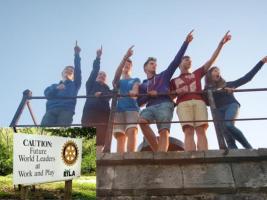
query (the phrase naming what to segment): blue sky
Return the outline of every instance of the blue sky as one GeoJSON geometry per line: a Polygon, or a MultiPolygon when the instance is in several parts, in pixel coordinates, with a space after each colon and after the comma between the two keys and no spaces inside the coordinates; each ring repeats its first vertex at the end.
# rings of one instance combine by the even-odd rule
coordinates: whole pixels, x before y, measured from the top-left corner
{"type": "MultiPolygon", "coordinates": [[[[23,90],[30,89],[35,96],[43,95],[43,91],[47,86],[60,80],[63,67],[73,63],[73,48],[76,39],[82,50],[82,87],[78,95],[85,95],[85,83],[91,70],[96,53],[96,49],[103,45],[103,54],[101,64],[102,70],[107,72],[109,86],[116,68],[129,46],[135,45],[133,59],[134,67],[133,76],[144,79],[143,64],[148,56],[154,56],[158,58],[158,72],[164,70],[176,53],[188,32],[194,28],[194,39],[186,53],[192,57],[194,70],[203,64],[210,56],[226,31],[231,30],[232,40],[225,46],[215,64],[220,67],[226,80],[234,80],[245,74],[263,57],[267,54],[266,40],[267,30],[266,22],[267,14],[266,10],[267,2],[263,0],[253,1],[208,1],[148,0],[137,0],[133,1],[119,0],[108,1],[80,0],[75,1],[65,0],[48,0],[44,1],[28,0],[0,0],[0,9],[1,35],[0,40],[1,70],[0,88],[2,92],[0,108],[0,127],[8,126],[21,99],[23,90]]],[[[267,92],[259,92],[257,93],[240,93],[236,95],[241,104],[240,118],[253,117],[266,117],[267,109],[264,105],[267,100],[267,92]]],[[[249,122],[237,122],[237,126],[242,130],[254,147],[267,147],[266,132],[267,126],[265,121],[251,121],[249,122]]],[[[266,87],[267,65],[259,72],[254,80],[241,88],[253,88],[266,87]]],[[[35,100],[30,103],[39,123],[45,111],[45,100],[35,100]]],[[[207,133],[210,147],[214,150],[218,147],[213,127],[211,123],[207,133]]],[[[78,100],[74,119],[74,123],[79,123],[84,103],[84,100],[78,100]]],[[[171,135],[183,140],[183,134],[179,125],[173,125],[171,131],[171,135]]],[[[32,124],[27,109],[22,116],[19,124],[32,124]]],[[[142,134],[139,130],[139,142],[142,138],[142,134]]],[[[180,74],[178,69],[174,76],[180,74]]],[[[175,115],[174,120],[178,120],[175,115]]]]}

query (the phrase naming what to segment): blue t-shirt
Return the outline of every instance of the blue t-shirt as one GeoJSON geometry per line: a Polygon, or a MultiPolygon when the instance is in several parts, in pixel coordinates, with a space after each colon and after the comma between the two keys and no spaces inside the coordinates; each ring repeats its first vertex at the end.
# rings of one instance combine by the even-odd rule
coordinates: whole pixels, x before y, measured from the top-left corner
{"type": "MultiPolygon", "coordinates": [[[[134,99],[130,97],[120,97],[118,100],[117,108],[117,112],[134,111],[139,111],[139,107],[137,103],[136,99],[134,99]]],[[[133,87],[135,83],[140,83],[140,79],[136,78],[132,78],[128,79],[121,79],[119,83],[119,94],[129,94],[129,91],[132,90],[133,87]]]]}

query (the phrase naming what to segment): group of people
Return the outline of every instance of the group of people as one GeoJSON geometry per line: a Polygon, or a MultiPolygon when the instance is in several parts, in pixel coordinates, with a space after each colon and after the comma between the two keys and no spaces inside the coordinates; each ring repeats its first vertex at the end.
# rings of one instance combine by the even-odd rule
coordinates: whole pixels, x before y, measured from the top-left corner
{"type": "MultiPolygon", "coordinates": [[[[219,67],[212,66],[224,46],[232,38],[228,31],[222,38],[213,54],[202,66],[191,72],[192,61],[190,56],[185,55],[188,45],[193,41],[193,30],[186,37],[181,47],[174,58],[166,69],[160,73],[156,73],[157,61],[155,57],[148,57],[144,64],[143,68],[147,78],[142,82],[137,78],[132,78],[131,75],[133,64],[131,58],[133,54],[133,46],[128,49],[120,64],[116,70],[113,81],[113,87],[119,94],[114,121],[113,134],[117,141],[117,152],[132,152],[136,151],[137,141],[138,127],[138,123],[145,138],[154,152],[164,152],[168,151],[170,130],[174,109],[176,106],[176,112],[181,123],[182,129],[184,133],[184,151],[208,150],[208,144],[206,133],[208,126],[207,119],[208,121],[207,102],[203,92],[208,89],[219,90],[223,91],[214,93],[214,99],[217,112],[220,118],[225,119],[223,135],[229,149],[237,149],[236,140],[245,148],[253,148],[241,131],[234,125],[234,119],[237,117],[240,106],[233,93],[236,88],[249,82],[267,61],[267,56],[262,59],[244,76],[234,81],[226,81],[222,78],[219,67]],[[158,138],[149,125],[152,122],[156,123],[159,135],[158,138]],[[180,76],[173,78],[173,75],[179,67],[180,76]],[[205,85],[203,90],[201,81],[205,76],[205,85]],[[146,106],[146,107],[140,111],[141,106],[146,106]],[[195,142],[194,137],[196,133],[197,141],[195,142]]],[[[65,67],[62,73],[62,81],[45,89],[44,93],[47,98],[46,111],[41,123],[42,126],[52,126],[71,125],[75,109],[77,94],[81,86],[81,82],[80,47],[76,44],[74,51],[74,66],[69,66],[65,67]]],[[[110,101],[113,91],[106,83],[107,75],[104,71],[100,71],[100,62],[102,54],[102,46],[96,53],[96,58],[93,63],[93,68],[86,83],[86,95],[95,97],[86,99],[83,111],[81,122],[83,127],[96,127],[96,136],[97,152],[101,152],[104,147],[107,134],[107,129],[110,113],[110,101]]]]}

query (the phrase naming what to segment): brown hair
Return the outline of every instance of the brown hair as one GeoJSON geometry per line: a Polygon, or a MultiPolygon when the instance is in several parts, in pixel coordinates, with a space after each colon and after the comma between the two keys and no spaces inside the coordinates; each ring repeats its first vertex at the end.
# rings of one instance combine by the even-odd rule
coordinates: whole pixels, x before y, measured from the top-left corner
{"type": "Polygon", "coordinates": [[[190,56],[186,55],[185,54],[182,58],[182,60],[185,59],[190,58],[190,56]]]}
{"type": "Polygon", "coordinates": [[[216,69],[220,69],[219,68],[215,66],[211,68],[210,69],[206,74],[205,79],[205,86],[204,88],[205,90],[209,88],[214,88],[214,89],[218,88],[222,88],[225,87],[226,82],[221,76],[220,79],[217,81],[212,80],[212,71],[216,69]]]}
{"type": "Polygon", "coordinates": [[[145,61],[143,68],[144,66],[144,70],[145,70],[145,66],[151,61],[155,61],[156,63],[157,59],[153,57],[148,57],[146,61],[146,63],[145,61]]]}

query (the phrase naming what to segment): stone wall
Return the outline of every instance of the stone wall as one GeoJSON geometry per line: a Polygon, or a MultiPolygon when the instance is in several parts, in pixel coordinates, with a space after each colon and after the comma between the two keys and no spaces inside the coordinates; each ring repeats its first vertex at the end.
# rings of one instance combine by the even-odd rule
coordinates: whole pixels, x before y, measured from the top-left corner
{"type": "Polygon", "coordinates": [[[267,200],[267,149],[259,149],[257,150],[231,150],[228,152],[221,150],[214,150],[194,152],[173,152],[163,153],[143,152],[119,154],[116,153],[102,154],[97,155],[97,199],[110,200],[141,200],[145,199],[162,200],[222,200],[234,199],[259,200],[267,200]]]}

